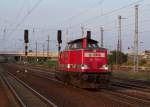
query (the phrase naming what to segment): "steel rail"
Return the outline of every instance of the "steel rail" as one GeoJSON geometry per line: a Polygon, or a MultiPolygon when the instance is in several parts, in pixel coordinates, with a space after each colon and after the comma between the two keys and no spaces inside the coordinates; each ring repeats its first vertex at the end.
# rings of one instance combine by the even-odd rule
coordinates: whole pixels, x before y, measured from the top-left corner
{"type": "Polygon", "coordinates": [[[4,80],[4,84],[5,82],[7,86],[8,87],[16,99],[22,107],[26,107],[25,103],[24,103],[17,93],[14,89],[10,84],[6,78],[1,72],[0,74],[1,75],[3,82],[4,80]]]}
{"type": "Polygon", "coordinates": [[[144,92],[150,93],[150,89],[146,87],[135,85],[133,84],[129,84],[120,82],[116,82],[111,84],[112,86],[116,86],[126,88],[133,89],[144,92]]]}
{"type": "Polygon", "coordinates": [[[139,105],[140,104],[149,105],[150,107],[150,101],[148,100],[146,100],[139,98],[128,95],[124,93],[119,92],[110,90],[101,90],[102,92],[112,95],[116,96],[124,100],[128,100],[126,102],[130,103],[131,104],[135,104],[139,105]]]}
{"type": "MultiPolygon", "coordinates": [[[[58,106],[48,99],[35,90],[28,85],[24,82],[9,72],[7,72],[10,76],[16,80],[25,87],[29,90],[35,95],[41,99],[41,100],[45,102],[49,105],[54,107],[58,107],[58,106]]],[[[26,106],[25,105],[25,107],[26,107],[26,106]]]]}
{"type": "MultiPolygon", "coordinates": [[[[141,103],[145,105],[146,104],[148,104],[149,106],[150,102],[150,101],[139,98],[134,97],[130,95],[126,95],[125,93],[115,92],[112,91],[112,92],[109,90],[104,90],[101,92],[106,93],[109,95],[118,96],[122,99],[127,100],[125,101],[121,101],[124,103],[132,105],[136,104],[140,104],[141,103]]],[[[30,71],[30,73],[32,73],[34,75],[38,76],[42,78],[48,79],[56,82],[60,82],[58,80],[54,79],[51,78],[44,75],[44,74],[52,75],[53,75],[53,73],[47,72],[40,70],[38,70],[34,68],[28,68],[26,69],[30,71]],[[38,73],[39,71],[39,74],[43,74],[43,75],[38,75],[38,73]],[[35,71],[37,71],[36,73],[35,75],[35,71]]],[[[129,86],[128,88],[130,88],[129,86]]]]}

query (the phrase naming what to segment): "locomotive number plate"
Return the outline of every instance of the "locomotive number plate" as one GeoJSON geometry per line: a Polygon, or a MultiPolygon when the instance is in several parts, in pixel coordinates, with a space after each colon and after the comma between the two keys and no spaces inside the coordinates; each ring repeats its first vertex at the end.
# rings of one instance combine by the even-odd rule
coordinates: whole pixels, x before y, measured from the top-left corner
{"type": "Polygon", "coordinates": [[[84,57],[105,57],[105,53],[84,53],[84,57]]]}

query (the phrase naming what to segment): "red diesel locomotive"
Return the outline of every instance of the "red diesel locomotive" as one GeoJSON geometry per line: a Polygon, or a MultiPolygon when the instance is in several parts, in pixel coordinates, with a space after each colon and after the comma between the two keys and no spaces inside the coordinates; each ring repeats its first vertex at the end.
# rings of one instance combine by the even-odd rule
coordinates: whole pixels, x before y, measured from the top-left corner
{"type": "Polygon", "coordinates": [[[108,86],[111,74],[111,73],[108,68],[107,50],[98,46],[98,42],[92,39],[88,38],[80,38],[82,39],[78,39],[68,42],[68,43],[64,51],[61,51],[59,54],[59,67],[56,74],[57,74],[56,77],[61,80],[70,84],[83,88],[98,88],[104,86],[108,86]]]}

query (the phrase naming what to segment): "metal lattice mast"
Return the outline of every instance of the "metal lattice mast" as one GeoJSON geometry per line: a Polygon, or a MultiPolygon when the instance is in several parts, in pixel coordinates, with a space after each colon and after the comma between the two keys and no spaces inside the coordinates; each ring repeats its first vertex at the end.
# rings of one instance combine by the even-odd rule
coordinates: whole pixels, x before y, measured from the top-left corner
{"type": "Polygon", "coordinates": [[[118,51],[120,51],[121,53],[122,49],[122,43],[121,30],[121,21],[122,17],[120,16],[118,16],[118,21],[119,21],[118,25],[119,23],[118,30],[118,51]]]}
{"type": "Polygon", "coordinates": [[[118,16],[118,51],[122,52],[122,19],[127,19],[121,16],[118,16]]]}
{"type": "Polygon", "coordinates": [[[138,41],[139,43],[138,38],[138,5],[135,5],[135,29],[134,42],[134,72],[138,72],[139,61],[138,54],[138,41]]]}

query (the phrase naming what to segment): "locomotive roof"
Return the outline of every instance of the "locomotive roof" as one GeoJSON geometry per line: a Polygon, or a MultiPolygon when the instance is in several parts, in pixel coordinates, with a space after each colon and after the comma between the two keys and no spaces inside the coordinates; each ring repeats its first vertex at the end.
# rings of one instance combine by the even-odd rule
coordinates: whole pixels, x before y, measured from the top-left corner
{"type": "MultiPolygon", "coordinates": [[[[86,38],[79,38],[81,39],[76,39],[69,42],[67,43],[70,44],[82,41],[82,40],[86,38]]],[[[92,39],[88,39],[89,42],[93,42],[98,43],[98,41],[92,39]]]]}

